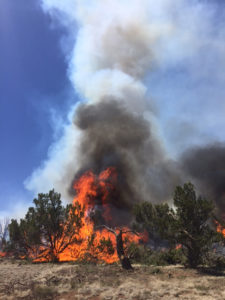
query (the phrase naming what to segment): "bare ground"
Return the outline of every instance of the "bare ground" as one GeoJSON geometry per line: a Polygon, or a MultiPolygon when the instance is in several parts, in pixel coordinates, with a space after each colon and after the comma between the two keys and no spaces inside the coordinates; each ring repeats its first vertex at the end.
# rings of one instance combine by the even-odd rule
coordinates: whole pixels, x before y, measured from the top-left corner
{"type": "Polygon", "coordinates": [[[134,271],[124,271],[117,265],[94,265],[90,264],[84,265],[70,264],[72,263],[54,264],[49,263],[43,264],[31,264],[21,261],[5,259],[0,259],[0,300],[21,299],[46,299],[67,300],[72,299],[81,300],[85,299],[92,300],[107,300],[130,299],[134,300],[163,299],[191,299],[220,300],[225,299],[225,276],[222,274],[218,275],[204,273],[198,270],[185,269],[181,266],[155,267],[153,266],[134,266],[134,271]]]}

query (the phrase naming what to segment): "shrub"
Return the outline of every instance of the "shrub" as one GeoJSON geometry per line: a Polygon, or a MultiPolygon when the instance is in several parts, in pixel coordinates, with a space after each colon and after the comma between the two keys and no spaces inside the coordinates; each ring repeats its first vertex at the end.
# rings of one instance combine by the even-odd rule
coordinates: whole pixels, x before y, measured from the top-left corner
{"type": "Polygon", "coordinates": [[[132,261],[132,262],[147,265],[153,265],[160,266],[172,264],[184,264],[185,262],[185,257],[181,249],[170,249],[156,250],[152,250],[148,247],[143,245],[138,245],[134,243],[133,243],[129,246],[128,250],[128,254],[132,261]]]}
{"type": "Polygon", "coordinates": [[[46,286],[34,286],[33,290],[32,288],[32,293],[33,299],[38,300],[48,300],[55,299],[57,293],[54,288],[46,286]]]}

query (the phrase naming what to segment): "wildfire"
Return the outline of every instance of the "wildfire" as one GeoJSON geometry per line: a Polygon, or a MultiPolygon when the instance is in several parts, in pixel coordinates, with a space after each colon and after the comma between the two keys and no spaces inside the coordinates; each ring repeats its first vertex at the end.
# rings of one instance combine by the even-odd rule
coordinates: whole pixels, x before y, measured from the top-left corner
{"type": "Polygon", "coordinates": [[[2,252],[0,252],[0,259],[2,257],[6,257],[6,253],[2,252]]]}
{"type": "Polygon", "coordinates": [[[175,248],[177,250],[181,249],[182,247],[182,245],[181,244],[177,244],[175,248]]]}
{"type": "MultiPolygon", "coordinates": [[[[83,218],[83,226],[80,231],[79,236],[81,242],[70,247],[64,252],[59,255],[60,261],[84,259],[87,255],[98,260],[102,260],[108,263],[112,263],[119,260],[118,259],[116,252],[112,253],[105,253],[100,250],[99,246],[102,240],[110,240],[114,249],[116,248],[116,243],[114,234],[105,229],[95,229],[95,224],[91,217],[95,210],[99,209],[105,223],[109,223],[111,221],[112,217],[110,213],[110,209],[109,198],[115,189],[117,178],[116,169],[111,167],[102,172],[97,176],[92,172],[90,171],[84,174],[74,185],[77,195],[74,199],[74,203],[76,202],[85,207],[85,214],[83,218]]],[[[131,233],[127,233],[124,238],[137,242],[139,238],[131,233]]],[[[128,231],[127,228],[123,228],[124,231],[128,231]]]]}
{"type": "Polygon", "coordinates": [[[225,228],[220,224],[216,221],[217,228],[217,232],[222,233],[225,238],[225,228]]]}
{"type": "MultiPolygon", "coordinates": [[[[82,219],[83,225],[79,232],[79,241],[68,247],[62,252],[57,254],[59,261],[75,261],[84,259],[89,260],[103,261],[109,263],[117,262],[119,259],[116,252],[116,238],[114,234],[101,226],[96,226],[94,219],[94,216],[97,212],[97,216],[101,218],[101,224],[108,225],[112,220],[110,202],[110,198],[115,191],[118,176],[115,168],[111,167],[105,170],[98,175],[95,175],[92,171],[88,171],[75,182],[74,187],[76,195],[73,201],[73,206],[78,202],[86,210],[82,219]],[[103,246],[105,242],[111,245],[110,251],[105,251],[103,246]]],[[[123,239],[128,242],[133,242],[137,243],[140,239],[146,239],[148,236],[141,236],[139,237],[131,232],[126,226],[122,228],[115,229],[116,234],[120,229],[124,232],[123,239]]],[[[46,255],[39,256],[39,254],[35,260],[34,250],[30,257],[33,257],[35,262],[46,261],[46,255]]],[[[48,254],[47,250],[43,250],[42,254],[48,254]]],[[[56,245],[56,254],[57,250],[58,245],[56,245]]]]}

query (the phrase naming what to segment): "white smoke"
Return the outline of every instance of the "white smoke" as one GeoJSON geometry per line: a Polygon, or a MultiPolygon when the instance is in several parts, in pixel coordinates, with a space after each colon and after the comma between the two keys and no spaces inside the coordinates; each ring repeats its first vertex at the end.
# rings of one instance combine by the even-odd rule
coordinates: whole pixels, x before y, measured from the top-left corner
{"type": "MultiPolygon", "coordinates": [[[[76,35],[74,47],[70,57],[68,68],[68,73],[75,90],[80,94],[80,98],[91,103],[101,101],[106,97],[114,97],[126,103],[127,107],[134,112],[144,113],[146,104],[146,95],[148,88],[145,84],[145,77],[160,66],[175,65],[180,61],[190,59],[203,45],[215,43],[214,39],[210,41],[207,36],[211,22],[211,16],[205,14],[204,5],[199,4],[199,1],[173,0],[82,0],[41,0],[44,11],[68,27],[70,35],[76,35]]],[[[65,199],[69,198],[68,190],[75,173],[79,168],[78,149],[81,134],[72,122],[72,116],[75,111],[74,107],[70,113],[71,124],[65,126],[63,138],[50,147],[48,158],[39,169],[34,171],[30,178],[28,178],[25,184],[28,189],[37,192],[45,192],[54,187],[57,191],[61,192],[65,199]]]]}

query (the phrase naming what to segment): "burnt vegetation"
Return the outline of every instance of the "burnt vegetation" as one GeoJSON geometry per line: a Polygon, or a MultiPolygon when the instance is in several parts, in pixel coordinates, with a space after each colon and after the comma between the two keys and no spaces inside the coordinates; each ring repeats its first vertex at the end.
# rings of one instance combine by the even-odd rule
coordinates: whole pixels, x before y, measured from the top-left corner
{"type": "MultiPolygon", "coordinates": [[[[138,241],[130,240],[126,235],[127,231],[119,227],[111,228],[105,225],[95,226],[104,228],[112,233],[111,237],[101,239],[96,245],[95,240],[96,235],[87,236],[88,240],[86,251],[82,257],[82,263],[98,262],[100,255],[105,253],[109,256],[116,253],[123,269],[132,269],[131,263],[139,263],[147,265],[155,265],[180,264],[193,268],[208,266],[221,269],[225,268],[224,249],[225,240],[224,235],[225,221],[215,216],[215,208],[212,202],[196,194],[194,187],[190,182],[176,187],[173,198],[173,203],[170,207],[167,203],[155,204],[144,202],[134,205],[133,210],[133,223],[128,230],[140,237],[138,241]],[[145,234],[148,238],[142,238],[145,234]]],[[[39,194],[37,199],[33,200],[34,206],[29,208],[25,218],[18,221],[13,219],[9,222],[1,223],[1,249],[2,253],[18,258],[41,262],[46,261],[58,262],[61,253],[82,242],[79,233],[83,225],[85,210],[78,202],[63,207],[60,195],[53,190],[46,194],[39,194]]]]}

